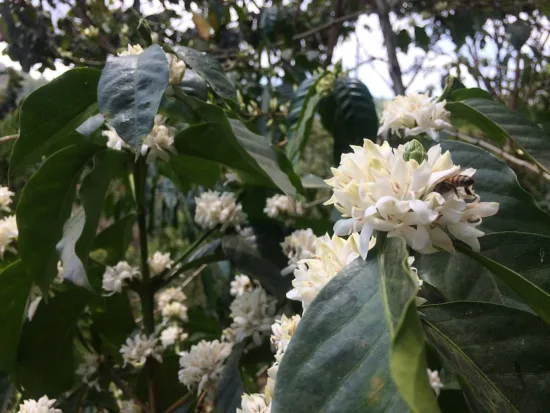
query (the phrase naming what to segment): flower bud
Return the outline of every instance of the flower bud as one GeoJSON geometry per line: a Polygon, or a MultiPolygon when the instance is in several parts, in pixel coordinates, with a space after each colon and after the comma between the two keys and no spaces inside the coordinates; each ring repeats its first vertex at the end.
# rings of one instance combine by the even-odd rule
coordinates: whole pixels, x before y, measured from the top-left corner
{"type": "Polygon", "coordinates": [[[403,156],[405,161],[414,160],[419,164],[421,164],[423,160],[427,159],[426,153],[424,147],[418,140],[414,139],[405,144],[405,151],[403,156]]]}

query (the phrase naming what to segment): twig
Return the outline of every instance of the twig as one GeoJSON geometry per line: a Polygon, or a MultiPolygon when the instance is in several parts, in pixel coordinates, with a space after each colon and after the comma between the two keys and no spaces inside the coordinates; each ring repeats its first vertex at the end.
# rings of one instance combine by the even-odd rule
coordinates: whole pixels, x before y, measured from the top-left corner
{"type": "MultiPolygon", "coordinates": [[[[336,23],[338,24],[333,24],[330,28],[328,36],[328,40],[326,56],[323,66],[325,69],[331,64],[332,60],[333,52],[338,40],[340,23],[336,23]]],[[[336,0],[335,11],[335,16],[334,20],[335,20],[341,17],[342,5],[342,0],[336,0]]]]}
{"type": "Polygon", "coordinates": [[[197,410],[202,403],[206,395],[206,392],[203,392],[199,398],[199,399],[195,408],[194,413],[196,413],[199,411],[197,410]]]}
{"type": "Polygon", "coordinates": [[[0,137],[0,142],[2,142],[17,139],[19,136],[19,134],[12,134],[14,135],[9,135],[2,137],[0,137]]]}
{"type": "Polygon", "coordinates": [[[148,413],[149,409],[147,405],[142,402],[132,391],[129,386],[118,377],[116,373],[110,365],[104,364],[107,371],[112,380],[123,393],[126,397],[133,400],[135,404],[136,404],[141,408],[144,413],[148,413]]]}
{"type": "Polygon", "coordinates": [[[175,402],[166,409],[164,413],[171,413],[173,412],[188,401],[193,395],[192,393],[187,393],[187,394],[175,402]]]}
{"type": "Polygon", "coordinates": [[[203,264],[194,272],[181,284],[181,288],[184,288],[197,276],[207,267],[207,264],[203,264]]]}
{"type": "Polygon", "coordinates": [[[514,164],[525,168],[537,174],[541,175],[542,178],[550,182],[550,175],[546,172],[540,170],[538,166],[523,160],[515,157],[509,153],[479,138],[475,138],[467,135],[457,130],[447,130],[448,133],[462,141],[479,146],[492,152],[497,155],[501,156],[503,158],[507,161],[514,164]]]}

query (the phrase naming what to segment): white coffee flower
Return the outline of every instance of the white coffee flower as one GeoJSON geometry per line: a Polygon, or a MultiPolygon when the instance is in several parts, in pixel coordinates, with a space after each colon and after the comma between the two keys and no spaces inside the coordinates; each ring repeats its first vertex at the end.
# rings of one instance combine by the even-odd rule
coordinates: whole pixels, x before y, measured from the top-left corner
{"type": "Polygon", "coordinates": [[[281,245],[284,253],[288,258],[289,265],[295,264],[299,261],[304,259],[311,258],[314,256],[316,249],[317,238],[311,229],[299,230],[295,231],[289,236],[285,237],[284,241],[281,245]]]}
{"type": "Polygon", "coordinates": [[[131,400],[125,400],[120,402],[120,413],[142,413],[142,409],[133,401],[131,400]]]}
{"type": "Polygon", "coordinates": [[[18,239],[18,231],[16,219],[16,215],[12,215],[4,218],[0,220],[0,259],[2,259],[6,251],[9,251],[13,253],[17,252],[15,248],[10,244],[18,239]]]}
{"type": "Polygon", "coordinates": [[[169,85],[177,85],[181,84],[186,68],[186,64],[175,55],[170,53],[166,54],[168,60],[169,70],[169,85]]]}
{"type": "Polygon", "coordinates": [[[298,216],[303,214],[302,206],[300,202],[294,200],[286,195],[282,195],[278,194],[266,200],[266,207],[264,208],[264,212],[268,217],[275,218],[281,216],[285,217],[298,216]]]}
{"type": "Polygon", "coordinates": [[[12,202],[12,197],[14,193],[10,191],[8,187],[0,187],[0,211],[10,212],[10,208],[9,206],[12,202]]]}
{"type": "Polygon", "coordinates": [[[171,320],[187,321],[188,319],[187,313],[188,309],[185,305],[177,301],[173,301],[161,308],[161,310],[164,321],[163,322],[165,323],[171,320]]]}
{"type": "Polygon", "coordinates": [[[236,199],[234,194],[230,192],[225,192],[221,193],[217,191],[210,191],[203,192],[200,196],[195,198],[196,207],[195,214],[195,222],[204,229],[212,229],[218,225],[222,225],[222,230],[230,227],[234,227],[238,228],[245,223],[247,216],[242,210],[242,204],[236,203],[236,199]]]}
{"type": "Polygon", "coordinates": [[[243,294],[248,291],[251,291],[254,287],[249,277],[243,274],[236,275],[234,280],[230,282],[230,295],[237,297],[243,294]]]}
{"type": "Polygon", "coordinates": [[[235,343],[236,343],[236,335],[235,331],[232,328],[228,327],[222,331],[221,340],[222,342],[235,343]]]}
{"type": "MultiPolygon", "coordinates": [[[[359,235],[355,232],[346,240],[335,235],[331,238],[327,235],[318,238],[317,243],[316,252],[314,258],[299,261],[297,268],[294,272],[295,279],[291,282],[294,288],[287,293],[287,298],[302,301],[304,312],[323,287],[339,272],[347,265],[360,256],[359,241],[359,235]]],[[[371,238],[366,248],[372,248],[375,243],[375,239],[371,238]]]]}
{"type": "Polygon", "coordinates": [[[108,140],[106,145],[108,148],[120,151],[123,148],[129,148],[129,146],[118,134],[115,129],[111,125],[107,124],[107,130],[102,131],[102,136],[106,136],[108,140]]]}
{"type": "Polygon", "coordinates": [[[107,266],[103,276],[102,286],[104,290],[110,293],[120,293],[128,281],[140,277],[140,273],[138,268],[130,266],[126,261],[121,261],[114,267],[107,266]]]}
{"type": "Polygon", "coordinates": [[[360,231],[360,248],[362,257],[366,257],[369,240],[374,230],[388,232],[388,237],[399,236],[403,237],[411,248],[423,253],[437,252],[437,248],[454,251],[451,239],[443,229],[447,228],[452,235],[468,244],[475,250],[479,250],[478,237],[484,234],[475,228],[481,224],[481,218],[496,214],[499,203],[479,203],[479,197],[467,194],[464,188],[457,188],[456,193],[452,190],[442,194],[435,191],[438,184],[459,174],[471,176],[476,172],[472,168],[460,172],[460,166],[453,164],[450,152],[442,153],[439,145],[432,146],[427,153],[427,158],[419,164],[415,159],[404,161],[405,146],[401,145],[396,149],[392,149],[386,141],[382,146],[365,139],[363,147],[352,146],[353,152],[342,155],[340,167],[331,169],[334,177],[326,181],[328,185],[334,188],[333,195],[326,204],[334,204],[344,217],[335,224],[334,233],[341,236],[360,231]]]}
{"type": "Polygon", "coordinates": [[[170,159],[170,154],[178,154],[174,146],[175,129],[165,125],[166,119],[161,115],[156,115],[155,117],[153,129],[143,140],[143,144],[141,150],[141,154],[147,157],[147,162],[153,162],[157,157],[166,162],[170,159]]]}
{"type": "Polygon", "coordinates": [[[260,394],[243,394],[241,402],[241,408],[237,408],[236,413],[267,413],[271,410],[266,402],[265,396],[260,394]]]}
{"type": "Polygon", "coordinates": [[[242,183],[243,181],[242,179],[236,172],[232,171],[227,171],[224,175],[225,180],[223,184],[225,186],[226,186],[232,183],[242,183]]]}
{"type": "Polygon", "coordinates": [[[196,388],[198,394],[215,390],[217,382],[222,371],[224,362],[231,352],[232,348],[232,344],[215,340],[211,342],[203,340],[197,344],[192,346],[189,351],[180,353],[180,369],[178,373],[179,381],[188,387],[189,390],[196,388]]]}
{"type": "Polygon", "coordinates": [[[434,139],[437,137],[437,131],[451,126],[449,122],[450,113],[445,108],[446,101],[437,102],[435,98],[431,98],[426,94],[411,93],[407,96],[397,96],[391,101],[385,103],[378,134],[382,134],[388,130],[398,135],[401,129],[404,136],[415,136],[425,133],[429,135],[434,139]]]}
{"type": "Polygon", "coordinates": [[[265,388],[264,389],[265,398],[267,403],[270,404],[272,399],[273,394],[276,382],[276,379],[278,372],[279,365],[282,359],[283,354],[276,354],[275,357],[276,361],[267,371],[268,376],[265,388]]]}
{"type": "Polygon", "coordinates": [[[118,57],[119,56],[138,55],[144,52],[144,50],[141,45],[137,44],[138,45],[128,45],[128,46],[127,50],[124,50],[118,53],[118,57]]]}
{"type": "Polygon", "coordinates": [[[183,330],[178,326],[169,326],[162,331],[160,336],[160,340],[163,348],[166,348],[173,345],[178,342],[186,340],[188,338],[188,334],[183,332],[183,330]]]}
{"type": "Polygon", "coordinates": [[[56,399],[50,399],[44,394],[38,401],[31,399],[25,400],[19,407],[18,413],[61,413],[63,412],[59,409],[52,408],[56,401],[56,399]]]}
{"type": "Polygon", "coordinates": [[[161,274],[165,270],[171,268],[173,262],[170,258],[170,253],[166,253],[164,254],[158,251],[156,251],[151,258],[148,259],[148,262],[152,277],[161,274]]]}
{"type": "Polygon", "coordinates": [[[125,344],[121,346],[120,351],[124,360],[124,367],[129,363],[137,367],[140,367],[144,365],[148,357],[155,358],[157,361],[162,362],[162,348],[159,344],[157,339],[152,336],[148,336],[144,334],[137,334],[132,337],[128,337],[125,344]]]}
{"type": "Polygon", "coordinates": [[[286,350],[291,339],[301,319],[300,315],[295,315],[289,318],[284,315],[274,323],[271,327],[272,333],[271,338],[271,342],[276,349],[277,354],[283,354],[286,350]]]}
{"type": "Polygon", "coordinates": [[[276,300],[268,295],[260,286],[252,291],[246,292],[239,296],[237,296],[230,306],[230,315],[233,320],[231,327],[236,332],[236,338],[238,342],[242,341],[247,337],[252,337],[256,345],[260,345],[262,341],[263,336],[271,331],[271,324],[273,323],[276,307],[276,300]]]}
{"type": "Polygon", "coordinates": [[[177,302],[181,303],[185,302],[187,297],[183,292],[181,287],[170,287],[160,291],[157,295],[157,301],[159,308],[163,308],[167,306],[171,302],[177,302]]]}
{"type": "Polygon", "coordinates": [[[439,396],[441,389],[445,387],[444,386],[440,379],[438,371],[436,370],[433,371],[427,368],[427,372],[429,379],[430,384],[436,394],[436,396],[439,396]]]}
{"type": "Polygon", "coordinates": [[[86,384],[90,387],[94,387],[99,391],[100,389],[98,379],[99,381],[98,373],[100,364],[102,359],[101,356],[94,353],[88,353],[84,355],[84,360],[77,366],[76,374],[82,377],[82,382],[86,384]]]}

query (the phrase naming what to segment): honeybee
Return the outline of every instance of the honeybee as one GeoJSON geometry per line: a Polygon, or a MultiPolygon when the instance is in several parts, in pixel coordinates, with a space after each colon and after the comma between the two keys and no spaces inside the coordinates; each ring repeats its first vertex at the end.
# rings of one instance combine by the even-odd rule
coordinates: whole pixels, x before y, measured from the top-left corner
{"type": "Polygon", "coordinates": [[[457,196],[458,196],[457,188],[464,188],[465,192],[469,195],[473,195],[470,189],[475,182],[473,178],[467,175],[458,174],[452,177],[446,179],[440,182],[435,186],[434,191],[440,193],[442,195],[451,191],[454,191],[457,196]]]}

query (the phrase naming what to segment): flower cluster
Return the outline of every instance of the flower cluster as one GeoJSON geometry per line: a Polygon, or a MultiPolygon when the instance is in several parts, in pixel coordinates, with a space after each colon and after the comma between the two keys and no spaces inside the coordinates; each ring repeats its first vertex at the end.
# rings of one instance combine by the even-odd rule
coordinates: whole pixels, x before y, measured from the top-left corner
{"type": "Polygon", "coordinates": [[[164,254],[159,251],[156,251],[151,258],[148,259],[148,263],[150,271],[152,276],[157,276],[167,269],[170,269],[174,262],[170,258],[170,253],[166,253],[164,254]]]}
{"type": "Polygon", "coordinates": [[[302,204],[285,195],[276,195],[266,200],[266,206],[264,209],[264,213],[270,218],[298,216],[303,214],[302,204]]]}
{"type": "Polygon", "coordinates": [[[56,399],[50,399],[46,396],[42,396],[38,401],[30,399],[25,401],[19,405],[19,409],[17,413],[61,413],[63,412],[59,409],[52,408],[56,401],[56,399]]]}
{"type": "Polygon", "coordinates": [[[178,373],[179,381],[185,385],[191,390],[196,388],[197,394],[201,394],[203,391],[208,392],[215,390],[217,382],[222,371],[224,362],[231,352],[233,344],[216,340],[208,342],[204,340],[192,346],[189,351],[180,353],[180,369],[178,373]]]}
{"type": "Polygon", "coordinates": [[[183,292],[181,287],[169,287],[158,293],[156,297],[158,307],[163,318],[162,326],[164,327],[160,335],[161,344],[165,348],[176,344],[186,339],[189,335],[177,324],[188,320],[188,309],[185,304],[186,296],[183,292]]]}
{"type": "Polygon", "coordinates": [[[128,337],[125,344],[120,348],[120,352],[124,360],[124,365],[131,364],[136,367],[140,367],[144,365],[148,357],[155,358],[157,361],[162,362],[162,348],[155,337],[142,334],[137,334],[133,337],[128,337]]]}
{"type": "Polygon", "coordinates": [[[266,398],[264,395],[255,393],[257,394],[243,394],[241,402],[241,408],[237,408],[236,413],[270,413],[270,405],[266,402],[266,398]]]}
{"type": "Polygon", "coordinates": [[[195,198],[196,207],[195,214],[195,222],[204,229],[212,229],[218,225],[222,225],[222,230],[231,227],[239,228],[245,222],[247,218],[246,214],[242,210],[242,205],[236,202],[235,195],[229,192],[225,192],[221,193],[217,191],[210,190],[202,193],[199,197],[195,198]]]}
{"type": "MultiPolygon", "coordinates": [[[[167,52],[166,56],[168,61],[169,73],[169,85],[176,85],[180,84],[183,78],[185,72],[186,66],[184,62],[179,59],[176,55],[167,52]]],[[[139,45],[128,45],[127,50],[122,51],[118,53],[118,56],[138,55],[143,53],[144,49],[139,45]]]]}
{"type": "Polygon", "coordinates": [[[263,336],[271,331],[271,325],[273,322],[276,309],[276,300],[268,296],[265,290],[258,286],[255,290],[245,292],[241,295],[237,296],[230,306],[230,315],[233,320],[231,328],[235,333],[237,342],[243,341],[247,337],[252,337],[255,344],[260,346],[263,336]]]}
{"type": "Polygon", "coordinates": [[[433,371],[427,368],[427,372],[430,384],[436,394],[436,396],[439,396],[441,390],[444,386],[440,379],[438,371],[436,370],[433,371]]]}
{"type": "MultiPolygon", "coordinates": [[[[299,261],[297,268],[294,272],[295,279],[291,282],[294,288],[287,293],[288,298],[301,301],[305,312],[309,305],[325,285],[340,271],[347,265],[360,256],[359,241],[359,235],[354,233],[346,240],[335,235],[331,238],[327,235],[318,238],[317,243],[315,257],[299,261]]],[[[371,248],[374,244],[374,238],[367,243],[367,248],[371,248]]]]}
{"type": "Polygon", "coordinates": [[[188,320],[187,311],[187,306],[180,302],[176,301],[173,301],[161,308],[161,312],[163,317],[163,322],[166,323],[171,320],[186,321],[188,320]]]}
{"type": "Polygon", "coordinates": [[[3,259],[5,252],[9,251],[16,254],[16,251],[12,244],[18,237],[18,229],[15,215],[11,215],[13,216],[8,216],[0,220],[0,259],[3,259]]]}
{"type": "Polygon", "coordinates": [[[173,325],[166,328],[161,332],[160,336],[160,340],[163,348],[167,348],[174,345],[179,342],[186,340],[188,337],[187,333],[183,332],[182,328],[176,325],[173,325]]]}
{"type": "Polygon", "coordinates": [[[0,187],[0,211],[11,212],[11,210],[9,206],[12,202],[12,196],[15,194],[8,189],[10,188],[4,187],[0,187]]]}
{"type": "Polygon", "coordinates": [[[109,293],[120,293],[128,281],[140,277],[140,273],[138,268],[132,266],[125,261],[120,261],[113,267],[107,266],[103,276],[102,285],[103,289],[109,293]]]}
{"type": "Polygon", "coordinates": [[[76,374],[82,377],[82,382],[86,384],[90,387],[92,387],[99,391],[100,390],[98,373],[99,371],[99,366],[102,360],[101,356],[94,353],[87,353],[84,357],[84,359],[79,365],[76,370],[76,374]]]}
{"type": "Polygon", "coordinates": [[[244,293],[252,290],[254,286],[249,277],[243,274],[237,274],[234,279],[234,280],[230,282],[230,294],[235,297],[243,295],[244,293]]]}
{"type": "Polygon", "coordinates": [[[435,139],[438,131],[444,128],[450,128],[449,117],[449,113],[445,108],[446,101],[439,102],[425,94],[412,93],[407,96],[398,96],[394,99],[385,103],[381,121],[382,124],[377,133],[381,134],[389,130],[393,133],[399,134],[402,129],[404,136],[415,136],[426,133],[435,139]]]}
{"type": "Polygon", "coordinates": [[[401,145],[396,149],[392,149],[386,141],[382,146],[365,139],[363,147],[351,146],[354,152],[342,155],[340,166],[332,169],[333,177],[325,182],[333,188],[333,197],[325,204],[333,204],[343,215],[344,219],[339,220],[334,227],[335,234],[342,236],[357,232],[361,232],[360,241],[361,256],[366,257],[369,240],[374,230],[388,232],[388,237],[399,236],[404,238],[409,246],[415,250],[424,253],[436,252],[438,248],[449,251],[455,251],[451,239],[444,229],[448,230],[452,235],[479,252],[479,237],[485,233],[475,228],[481,224],[482,218],[494,215],[498,209],[498,203],[488,202],[479,202],[479,197],[463,187],[452,187],[448,190],[441,190],[438,185],[448,179],[460,175],[471,177],[476,171],[472,169],[460,171],[460,166],[453,164],[450,152],[442,153],[440,145],[436,145],[429,149],[420,163],[414,159],[404,160],[405,146],[401,145]]]}
{"type": "Polygon", "coordinates": [[[305,230],[299,230],[295,231],[290,235],[286,237],[281,245],[283,252],[288,258],[289,265],[297,264],[301,260],[313,257],[316,250],[317,238],[311,229],[307,229],[305,230]]]}
{"type": "Polygon", "coordinates": [[[158,306],[161,309],[166,306],[171,302],[178,302],[183,303],[187,298],[180,287],[170,287],[163,290],[158,293],[156,298],[158,306]]]}
{"type": "Polygon", "coordinates": [[[279,319],[271,326],[272,334],[270,339],[276,350],[276,355],[281,355],[285,352],[292,337],[301,319],[300,315],[295,315],[289,318],[284,315],[279,319]]]}

